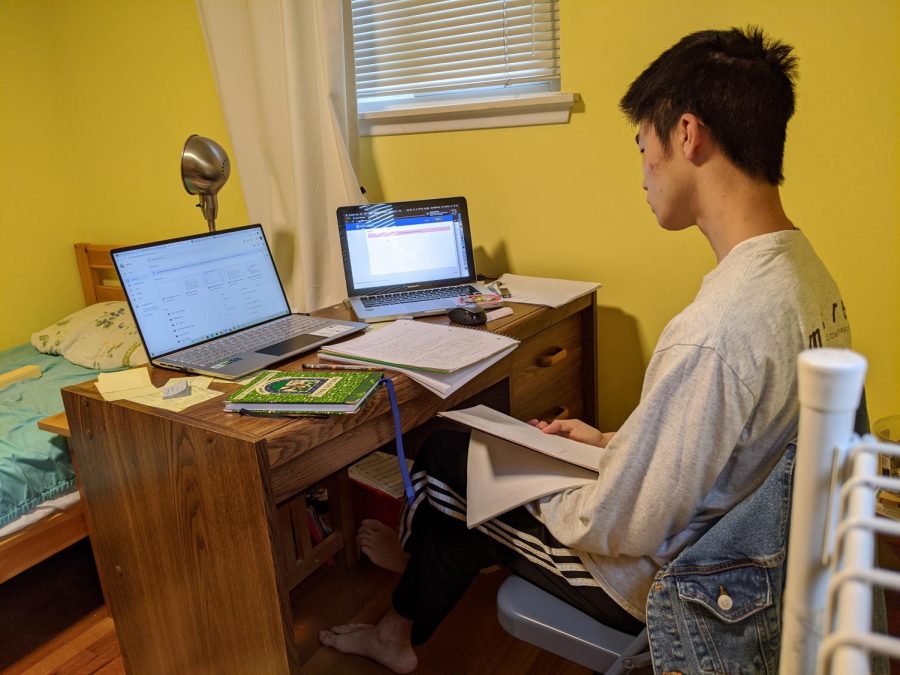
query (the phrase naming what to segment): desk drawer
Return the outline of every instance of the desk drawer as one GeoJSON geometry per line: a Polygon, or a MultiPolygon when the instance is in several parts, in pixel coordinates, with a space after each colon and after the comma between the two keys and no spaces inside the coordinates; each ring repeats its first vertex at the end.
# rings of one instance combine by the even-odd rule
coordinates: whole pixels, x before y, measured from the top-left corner
{"type": "Polygon", "coordinates": [[[574,418],[583,416],[584,401],[582,363],[582,337],[581,314],[576,314],[545,330],[519,347],[512,355],[513,360],[511,382],[511,414],[515,417],[525,420],[535,417],[546,419],[561,416],[574,418]]]}

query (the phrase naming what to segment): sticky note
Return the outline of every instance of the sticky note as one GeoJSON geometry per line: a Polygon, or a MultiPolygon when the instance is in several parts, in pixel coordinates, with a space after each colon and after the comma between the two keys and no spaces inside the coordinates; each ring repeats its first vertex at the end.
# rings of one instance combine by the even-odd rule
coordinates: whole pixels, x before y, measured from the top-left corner
{"type": "Polygon", "coordinates": [[[105,373],[99,373],[96,386],[105,400],[110,401],[132,398],[157,391],[150,381],[149,373],[146,368],[135,368],[135,369],[105,373]]]}

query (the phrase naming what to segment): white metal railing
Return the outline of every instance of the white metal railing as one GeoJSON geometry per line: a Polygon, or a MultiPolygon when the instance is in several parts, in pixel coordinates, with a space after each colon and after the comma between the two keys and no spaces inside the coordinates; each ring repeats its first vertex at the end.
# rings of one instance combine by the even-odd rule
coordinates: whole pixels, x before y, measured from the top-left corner
{"type": "Polygon", "coordinates": [[[870,673],[870,653],[878,653],[900,659],[900,639],[872,632],[872,596],[874,587],[900,590],[900,573],[877,568],[875,552],[876,534],[900,536],[900,523],[875,516],[877,489],[900,490],[900,479],[878,476],[878,454],[900,457],[899,446],[878,443],[871,435],[860,439],[851,432],[866,370],[866,359],[848,350],[818,349],[803,352],[798,359],[800,416],[791,517],[780,666],[780,673],[861,674],[870,673]]]}

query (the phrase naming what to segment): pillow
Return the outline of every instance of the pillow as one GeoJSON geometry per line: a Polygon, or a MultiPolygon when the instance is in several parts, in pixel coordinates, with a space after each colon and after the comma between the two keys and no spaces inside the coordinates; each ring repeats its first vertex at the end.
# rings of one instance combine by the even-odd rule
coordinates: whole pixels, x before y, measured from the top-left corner
{"type": "Polygon", "coordinates": [[[111,301],[93,304],[72,314],[44,329],[31,334],[31,343],[34,348],[43,353],[62,356],[71,363],[97,370],[106,370],[145,365],[148,361],[147,356],[127,304],[123,301],[111,301]]]}

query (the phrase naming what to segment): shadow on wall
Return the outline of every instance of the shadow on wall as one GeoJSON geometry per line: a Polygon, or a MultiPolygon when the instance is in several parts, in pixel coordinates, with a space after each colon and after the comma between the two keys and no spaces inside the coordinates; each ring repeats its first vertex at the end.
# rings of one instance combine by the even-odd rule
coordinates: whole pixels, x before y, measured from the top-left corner
{"type": "Polygon", "coordinates": [[[283,285],[288,286],[288,280],[292,278],[294,263],[294,255],[295,247],[294,236],[291,232],[280,231],[273,234],[271,245],[274,260],[283,285]]]}
{"type": "Polygon", "coordinates": [[[489,252],[482,246],[474,246],[473,253],[476,272],[490,279],[497,278],[507,272],[511,272],[509,264],[508,254],[505,241],[501,241],[489,252]]]}
{"type": "Polygon", "coordinates": [[[618,308],[598,305],[597,310],[598,323],[597,330],[598,428],[605,431],[617,430],[639,402],[646,364],[642,349],[637,319],[618,308]]]}

